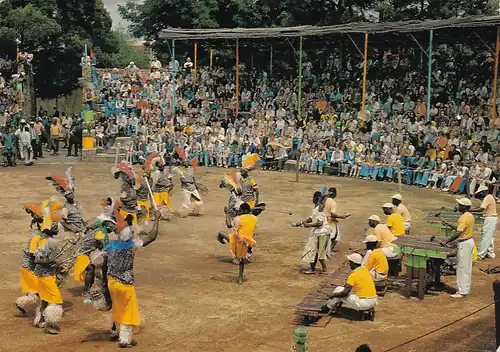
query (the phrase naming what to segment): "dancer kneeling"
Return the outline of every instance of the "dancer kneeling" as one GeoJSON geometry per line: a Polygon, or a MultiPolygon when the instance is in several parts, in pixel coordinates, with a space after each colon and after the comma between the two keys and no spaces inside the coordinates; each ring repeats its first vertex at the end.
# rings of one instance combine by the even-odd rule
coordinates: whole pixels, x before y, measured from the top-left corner
{"type": "Polygon", "coordinates": [[[220,231],[217,237],[219,242],[223,244],[227,241],[229,243],[231,252],[233,256],[239,265],[239,271],[238,284],[242,284],[244,279],[244,267],[248,254],[248,247],[253,247],[257,244],[253,238],[257,222],[257,216],[253,215],[250,207],[247,203],[243,203],[240,207],[238,216],[234,220],[233,232],[229,233],[229,235],[220,231]]]}

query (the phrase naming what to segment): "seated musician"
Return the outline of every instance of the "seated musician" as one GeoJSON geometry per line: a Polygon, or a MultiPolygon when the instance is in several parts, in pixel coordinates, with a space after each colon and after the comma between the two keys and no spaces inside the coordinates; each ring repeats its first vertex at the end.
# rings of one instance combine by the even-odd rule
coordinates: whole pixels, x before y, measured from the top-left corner
{"type": "Polygon", "coordinates": [[[376,215],[373,215],[368,218],[368,223],[370,227],[374,229],[374,234],[377,238],[378,243],[380,248],[385,254],[387,259],[399,258],[399,253],[394,253],[394,248],[396,246],[392,243],[395,239],[394,235],[388,227],[388,226],[384,224],[380,224],[380,217],[376,215]]]}
{"type": "Polygon", "coordinates": [[[354,253],[347,256],[352,271],[347,280],[345,285],[337,287],[323,308],[323,311],[331,311],[334,313],[344,304],[349,307],[361,311],[368,310],[375,307],[377,303],[377,296],[374,282],[367,268],[361,266],[362,260],[361,254],[354,253]]]}
{"type": "Polygon", "coordinates": [[[368,235],[363,242],[366,246],[367,251],[363,259],[362,264],[370,273],[374,282],[383,281],[387,279],[389,268],[387,259],[384,253],[378,246],[378,241],[376,235],[368,235]]]}
{"type": "Polygon", "coordinates": [[[387,226],[395,236],[400,236],[405,234],[404,218],[399,214],[394,211],[393,204],[389,203],[385,203],[383,206],[383,210],[384,214],[388,216],[386,222],[387,226]]]}

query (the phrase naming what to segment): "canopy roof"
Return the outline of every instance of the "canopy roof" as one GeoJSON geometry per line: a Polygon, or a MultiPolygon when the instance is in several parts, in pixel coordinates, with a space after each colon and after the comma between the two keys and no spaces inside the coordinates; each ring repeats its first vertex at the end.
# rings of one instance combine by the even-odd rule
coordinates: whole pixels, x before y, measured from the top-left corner
{"type": "Polygon", "coordinates": [[[284,37],[317,36],[335,34],[368,33],[407,33],[449,28],[468,28],[500,26],[500,16],[470,16],[472,17],[453,18],[441,20],[372,23],[368,22],[356,22],[322,27],[314,26],[281,27],[261,28],[253,28],[193,29],[169,28],[161,31],[159,34],[160,39],[190,40],[217,39],[250,39],[284,37]]]}

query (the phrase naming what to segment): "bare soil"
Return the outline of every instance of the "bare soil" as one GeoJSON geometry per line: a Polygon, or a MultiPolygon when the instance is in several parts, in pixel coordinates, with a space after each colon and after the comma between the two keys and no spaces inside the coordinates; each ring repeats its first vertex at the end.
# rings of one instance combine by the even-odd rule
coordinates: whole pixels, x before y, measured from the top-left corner
{"type": "MultiPolygon", "coordinates": [[[[252,173],[260,187],[262,201],[267,203],[269,210],[293,211],[293,216],[266,211],[259,218],[256,253],[256,261],[246,267],[246,281],[243,286],[236,285],[237,267],[230,263],[229,249],[216,241],[217,232],[225,229],[223,211],[229,193],[218,188],[218,182],[226,169],[200,169],[198,178],[211,190],[205,197],[206,213],[204,217],[184,219],[175,218],[169,223],[162,223],[157,241],[136,255],[136,287],[143,324],[136,332],[137,351],[250,351],[261,352],[290,351],[293,343],[295,306],[322,279],[319,275],[305,276],[299,272],[301,255],[309,230],[290,228],[291,222],[306,219],[311,213],[311,194],[325,185],[338,187],[338,212],[354,214],[340,224],[342,238],[336,255],[328,264],[331,272],[342,263],[349,248],[360,248],[366,226],[366,219],[372,214],[382,215],[381,206],[399,189],[395,184],[301,174],[299,183],[295,183],[295,174],[257,171],[252,173]]],[[[49,336],[31,325],[32,318],[15,318],[15,298],[20,295],[19,259],[29,237],[29,219],[22,209],[23,204],[31,202],[39,203],[56,192],[43,178],[53,172],[62,174],[66,165],[58,164],[0,170],[2,182],[0,217],[3,221],[1,229],[0,286],[0,351],[116,351],[118,344],[107,341],[106,331],[111,327],[111,314],[99,312],[82,303],[80,285],[70,278],[67,288],[62,291],[66,310],[60,336],[49,336]]],[[[454,321],[492,302],[492,282],[496,277],[479,272],[479,267],[499,264],[499,259],[474,265],[471,295],[464,300],[453,300],[445,293],[428,296],[423,300],[405,299],[397,292],[391,292],[379,301],[375,322],[359,322],[334,317],[325,328],[309,327],[309,351],[354,351],[359,344],[368,343],[374,351],[385,351],[454,321]]],[[[492,306],[478,313],[393,351],[495,351],[494,310],[492,306]]],[[[73,171],[76,178],[77,196],[87,217],[93,217],[101,213],[99,199],[108,196],[118,196],[119,181],[112,179],[109,166],[92,164],[75,164],[73,171]]],[[[436,230],[429,227],[421,220],[429,209],[454,205],[454,198],[436,191],[403,187],[403,197],[413,217],[412,234],[435,234],[436,230]]],[[[172,199],[174,206],[180,205],[182,198],[177,188],[172,199]]],[[[455,287],[454,276],[445,278],[446,283],[455,287]]]]}

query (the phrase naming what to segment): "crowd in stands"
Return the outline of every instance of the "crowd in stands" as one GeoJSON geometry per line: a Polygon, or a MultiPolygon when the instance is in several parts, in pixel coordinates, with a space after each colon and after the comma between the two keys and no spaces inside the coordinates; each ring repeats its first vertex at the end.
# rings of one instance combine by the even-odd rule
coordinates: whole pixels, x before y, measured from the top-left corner
{"type": "Polygon", "coordinates": [[[361,106],[360,62],[348,57],[342,62],[333,54],[327,68],[317,72],[309,62],[304,63],[302,111],[298,114],[297,79],[270,78],[268,74],[240,66],[240,91],[236,117],[235,77],[234,70],[225,70],[219,67],[198,69],[196,80],[189,57],[183,65],[177,62],[164,64],[155,59],[150,70],[140,70],[132,63],[124,70],[108,70],[99,76],[100,92],[99,100],[103,112],[95,129],[95,135],[99,145],[110,145],[116,136],[129,136],[134,138],[133,161],[140,163],[152,152],[174,153],[174,147],[179,146],[190,158],[197,157],[203,166],[238,167],[247,153],[260,153],[263,169],[282,170],[288,160],[298,160],[301,172],[335,175],[393,182],[401,170],[403,183],[454,192],[465,192],[465,175],[470,179],[470,192],[482,184],[494,184],[500,177],[496,155],[499,150],[499,120],[492,121],[491,57],[488,52],[467,63],[468,75],[455,76],[464,69],[456,67],[450,47],[440,46],[435,55],[431,104],[427,107],[426,78],[412,63],[413,51],[385,52],[370,61],[364,117],[361,106]]]}

